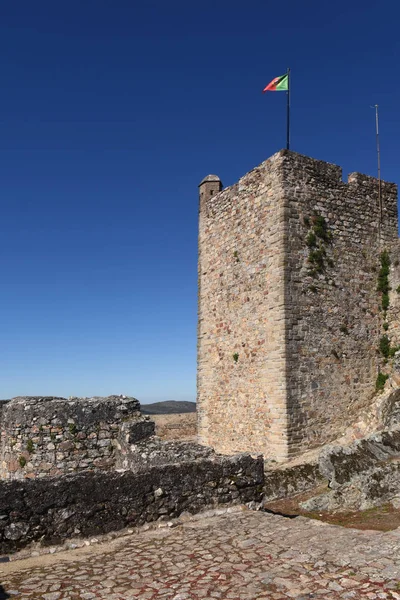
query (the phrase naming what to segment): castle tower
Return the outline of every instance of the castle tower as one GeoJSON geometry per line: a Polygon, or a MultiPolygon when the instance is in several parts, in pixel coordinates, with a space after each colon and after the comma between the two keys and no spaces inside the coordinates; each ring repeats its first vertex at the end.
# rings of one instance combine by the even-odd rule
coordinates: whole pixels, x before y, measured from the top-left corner
{"type": "Polygon", "coordinates": [[[218,176],[214,175],[208,175],[203,179],[199,185],[199,197],[200,205],[207,203],[212,196],[218,193],[222,190],[222,183],[218,176]]]}
{"type": "Polygon", "coordinates": [[[397,186],[382,181],[383,212],[380,243],[378,239],[379,222],[378,181],[355,172],[343,183],[340,167],[284,150],[279,152],[246,175],[236,184],[224,190],[218,176],[207,176],[200,185],[199,252],[199,294],[197,398],[199,441],[225,453],[244,451],[259,453],[280,461],[333,440],[371,404],[382,359],[377,351],[383,331],[381,300],[377,287],[380,252],[397,243],[397,186]]]}

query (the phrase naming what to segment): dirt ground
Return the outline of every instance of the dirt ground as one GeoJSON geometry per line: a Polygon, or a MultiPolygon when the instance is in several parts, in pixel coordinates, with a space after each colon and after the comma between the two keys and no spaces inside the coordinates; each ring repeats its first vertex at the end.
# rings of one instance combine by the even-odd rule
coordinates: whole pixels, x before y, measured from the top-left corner
{"type": "Polygon", "coordinates": [[[363,511],[351,512],[308,512],[302,509],[299,505],[302,502],[325,491],[326,487],[320,487],[305,493],[294,496],[290,498],[272,501],[267,503],[264,507],[266,511],[291,517],[302,516],[322,521],[334,525],[338,525],[347,528],[353,528],[363,530],[390,531],[400,527],[400,510],[393,507],[390,503],[363,511]]]}
{"type": "Polygon", "coordinates": [[[179,414],[151,415],[151,419],[156,423],[156,435],[165,440],[191,440],[195,441],[197,430],[197,413],[181,413],[179,414]]]}

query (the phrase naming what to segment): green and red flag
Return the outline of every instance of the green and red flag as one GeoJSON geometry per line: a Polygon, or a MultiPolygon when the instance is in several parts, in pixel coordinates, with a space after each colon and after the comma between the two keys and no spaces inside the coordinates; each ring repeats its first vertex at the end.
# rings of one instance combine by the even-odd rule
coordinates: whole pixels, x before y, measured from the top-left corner
{"type": "Polygon", "coordinates": [[[263,92],[270,91],[288,91],[288,79],[289,77],[287,72],[285,75],[279,76],[275,78],[264,88],[263,92]]]}
{"type": "Polygon", "coordinates": [[[290,73],[290,67],[285,74],[274,78],[263,90],[263,92],[272,91],[286,91],[287,103],[287,124],[286,131],[287,129],[286,142],[286,147],[289,151],[290,147],[290,92],[291,88],[290,73]]]}

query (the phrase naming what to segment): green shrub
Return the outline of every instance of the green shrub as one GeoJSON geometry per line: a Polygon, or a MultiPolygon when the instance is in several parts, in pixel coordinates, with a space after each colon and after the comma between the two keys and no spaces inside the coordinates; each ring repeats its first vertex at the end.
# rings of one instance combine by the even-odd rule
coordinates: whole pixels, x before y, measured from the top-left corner
{"type": "Polygon", "coordinates": [[[388,293],[383,293],[382,296],[382,309],[386,312],[389,307],[389,297],[388,293]]]}
{"type": "Polygon", "coordinates": [[[34,445],[32,440],[30,439],[28,439],[27,444],[27,450],[30,454],[34,452],[34,445]]]}
{"type": "Polygon", "coordinates": [[[24,456],[20,456],[19,459],[19,463],[21,468],[24,468],[27,462],[25,457],[24,456]]]}
{"type": "Polygon", "coordinates": [[[317,242],[317,238],[314,232],[310,231],[306,239],[306,243],[309,248],[313,248],[316,246],[317,242]]]}
{"type": "Polygon", "coordinates": [[[328,243],[332,240],[332,235],[328,228],[327,224],[323,216],[319,215],[313,216],[313,229],[316,236],[326,242],[328,243]]]}
{"type": "MultiPolygon", "coordinates": [[[[390,259],[388,251],[384,250],[380,256],[380,261],[381,265],[378,276],[378,281],[377,290],[382,292],[383,296],[387,296],[390,289],[389,284],[390,259]]],[[[382,304],[383,307],[383,301],[382,304]]]]}
{"type": "Polygon", "coordinates": [[[383,335],[380,339],[379,345],[379,349],[382,355],[387,359],[390,355],[390,343],[389,339],[387,335],[383,335]]]}
{"type": "Polygon", "coordinates": [[[324,270],[324,259],[325,253],[324,249],[319,249],[315,250],[311,250],[309,256],[308,261],[313,265],[314,269],[317,273],[322,273],[324,270]]]}
{"type": "Polygon", "coordinates": [[[377,377],[376,382],[376,388],[375,386],[376,392],[379,392],[383,390],[386,382],[389,377],[389,375],[388,374],[384,374],[380,372],[377,377]]]}
{"type": "Polygon", "coordinates": [[[233,354],[233,359],[235,363],[237,363],[239,358],[239,354],[237,352],[233,354]]]}

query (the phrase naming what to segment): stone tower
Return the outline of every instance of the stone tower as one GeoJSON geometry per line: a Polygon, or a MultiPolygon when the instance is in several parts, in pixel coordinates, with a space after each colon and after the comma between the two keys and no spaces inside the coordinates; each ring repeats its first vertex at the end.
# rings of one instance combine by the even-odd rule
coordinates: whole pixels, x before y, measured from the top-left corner
{"type": "Polygon", "coordinates": [[[397,248],[397,186],[382,181],[383,214],[380,218],[377,180],[354,172],[344,183],[340,167],[287,151],[281,151],[246,175],[236,184],[224,190],[218,176],[208,176],[200,183],[198,366],[198,419],[199,441],[229,454],[239,451],[261,452],[268,458],[282,460],[333,440],[371,404],[382,359],[377,351],[383,323],[377,284],[380,254],[384,248],[397,248]]]}
{"type": "Polygon", "coordinates": [[[212,196],[218,193],[222,190],[222,183],[218,176],[214,175],[208,175],[203,179],[199,185],[199,198],[200,204],[207,203],[212,196]]]}

